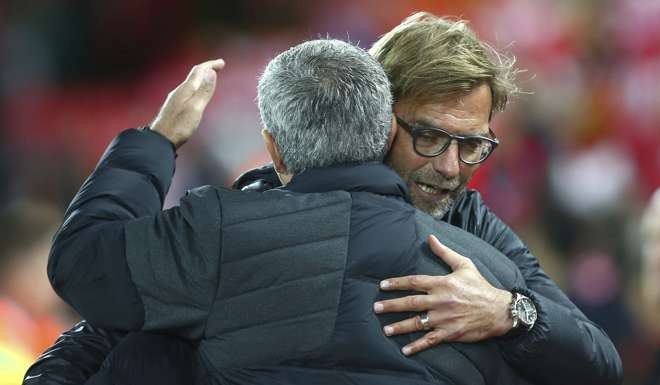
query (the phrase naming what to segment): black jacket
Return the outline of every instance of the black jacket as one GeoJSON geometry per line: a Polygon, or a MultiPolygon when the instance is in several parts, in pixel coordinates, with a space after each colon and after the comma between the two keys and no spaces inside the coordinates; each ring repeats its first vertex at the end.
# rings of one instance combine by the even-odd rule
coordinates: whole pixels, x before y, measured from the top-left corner
{"type": "MultiPolygon", "coordinates": [[[[336,384],[342,382],[379,385],[397,384],[496,385],[529,384],[506,364],[494,339],[473,344],[447,343],[407,359],[399,349],[422,334],[386,338],[382,326],[410,315],[401,314],[375,315],[371,303],[397,294],[379,292],[379,282],[386,277],[415,274],[445,275],[451,270],[432,255],[424,240],[430,232],[439,236],[447,246],[470,257],[489,283],[504,289],[525,288],[522,275],[513,263],[487,243],[451,225],[436,221],[409,205],[407,188],[396,173],[381,162],[307,170],[295,176],[287,186],[257,194],[204,186],[188,193],[177,207],[161,212],[163,192],[169,183],[166,172],[153,158],[163,139],[152,133],[130,130],[119,135],[68,208],[64,223],[54,238],[48,272],[55,291],[92,323],[115,330],[161,332],[199,343],[197,354],[200,380],[215,384],[336,384]]],[[[163,154],[174,158],[171,150],[163,154]]]]}
{"type": "MultiPolygon", "coordinates": [[[[531,333],[513,339],[499,341],[504,358],[520,372],[540,383],[555,383],[559,384],[584,383],[614,384],[620,382],[621,372],[620,360],[609,340],[599,328],[586,319],[543,272],[535,259],[510,229],[485,207],[477,192],[467,192],[457,202],[446,218],[448,222],[459,226],[477,235],[499,249],[521,269],[539,311],[539,320],[531,333]],[[556,368],[562,368],[562,375],[557,375],[556,368]]],[[[62,371],[62,364],[71,366],[69,357],[63,354],[69,344],[69,352],[74,344],[81,354],[86,350],[87,341],[93,341],[100,334],[88,325],[84,325],[69,333],[68,339],[58,341],[55,347],[65,347],[47,354],[31,368],[28,374],[43,376],[25,382],[29,384],[40,383],[79,383],[97,369],[101,362],[94,364],[75,362],[73,366],[76,370],[62,371]]],[[[138,322],[130,317],[117,317],[113,313],[113,319],[121,325],[108,325],[134,328],[138,322]]],[[[163,172],[154,178],[146,178],[144,189],[155,180],[167,180],[163,172]]],[[[141,207],[122,207],[132,215],[139,215],[141,207]]],[[[167,188],[156,182],[157,195],[161,198],[167,188]]],[[[272,179],[273,174],[266,169],[256,172],[272,179]]],[[[132,297],[120,291],[117,295],[124,299],[132,297]]],[[[241,183],[249,178],[240,178],[237,187],[242,187],[241,183]]],[[[106,315],[102,314],[98,320],[101,325],[106,315]]],[[[139,298],[133,295],[133,303],[137,303],[139,298]]],[[[153,204],[148,210],[158,210],[153,204]]],[[[264,187],[269,183],[258,182],[264,187]]]]}

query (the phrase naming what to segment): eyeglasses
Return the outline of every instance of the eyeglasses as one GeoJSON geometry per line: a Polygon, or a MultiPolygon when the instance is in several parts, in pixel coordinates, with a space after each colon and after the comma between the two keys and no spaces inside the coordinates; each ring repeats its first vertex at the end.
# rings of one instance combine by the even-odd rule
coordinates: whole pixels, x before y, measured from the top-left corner
{"type": "Polygon", "coordinates": [[[486,160],[492,153],[494,149],[498,146],[499,142],[492,130],[489,127],[489,133],[493,138],[478,135],[470,136],[464,136],[454,135],[442,129],[434,127],[415,127],[403,120],[397,116],[396,119],[397,123],[411,134],[413,142],[413,147],[416,153],[424,157],[434,157],[440,155],[448,149],[454,139],[457,141],[459,149],[459,157],[462,162],[471,165],[480,163],[486,160]]]}

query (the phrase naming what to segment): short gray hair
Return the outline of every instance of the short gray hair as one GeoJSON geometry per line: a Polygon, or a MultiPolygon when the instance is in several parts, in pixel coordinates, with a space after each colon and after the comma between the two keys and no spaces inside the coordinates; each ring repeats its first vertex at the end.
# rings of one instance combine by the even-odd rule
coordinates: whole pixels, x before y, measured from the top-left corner
{"type": "Polygon", "coordinates": [[[259,80],[258,91],[258,105],[264,126],[270,132],[278,146],[288,173],[297,174],[307,168],[325,167],[338,164],[382,161],[387,151],[388,138],[392,120],[392,100],[389,82],[380,64],[365,51],[349,43],[338,40],[325,39],[305,42],[289,49],[271,60],[259,80]]]}

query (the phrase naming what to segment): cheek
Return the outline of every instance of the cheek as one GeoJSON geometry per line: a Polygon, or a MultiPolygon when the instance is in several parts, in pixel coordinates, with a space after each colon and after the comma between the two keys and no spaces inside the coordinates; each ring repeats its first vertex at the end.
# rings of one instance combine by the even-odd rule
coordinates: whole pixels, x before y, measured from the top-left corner
{"type": "Polygon", "coordinates": [[[397,143],[395,141],[388,157],[388,163],[403,179],[407,179],[412,173],[428,164],[428,159],[417,155],[411,147],[401,143],[397,143]]]}
{"type": "Polygon", "coordinates": [[[472,177],[474,173],[479,167],[481,165],[467,165],[461,162],[459,171],[460,175],[461,182],[462,184],[466,184],[472,177]]]}

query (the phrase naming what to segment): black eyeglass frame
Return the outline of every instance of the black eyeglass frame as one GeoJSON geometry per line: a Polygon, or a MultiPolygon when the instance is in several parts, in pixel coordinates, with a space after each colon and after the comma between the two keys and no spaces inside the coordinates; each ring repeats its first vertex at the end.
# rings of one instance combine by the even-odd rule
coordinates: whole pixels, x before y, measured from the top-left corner
{"type": "Polygon", "coordinates": [[[484,162],[494,151],[500,143],[491,128],[489,126],[489,134],[492,138],[480,135],[473,135],[467,136],[455,135],[443,129],[436,127],[413,127],[411,124],[396,116],[396,122],[411,134],[413,143],[413,149],[419,156],[431,158],[442,154],[448,149],[454,139],[458,142],[459,150],[458,152],[460,160],[466,164],[473,165],[484,162]],[[424,154],[417,150],[416,138],[425,132],[430,132],[436,131],[448,136],[450,138],[445,145],[436,152],[430,155],[424,154]],[[461,154],[460,147],[463,142],[470,139],[482,139],[491,143],[492,147],[486,156],[481,160],[474,162],[464,160],[461,154]]]}

